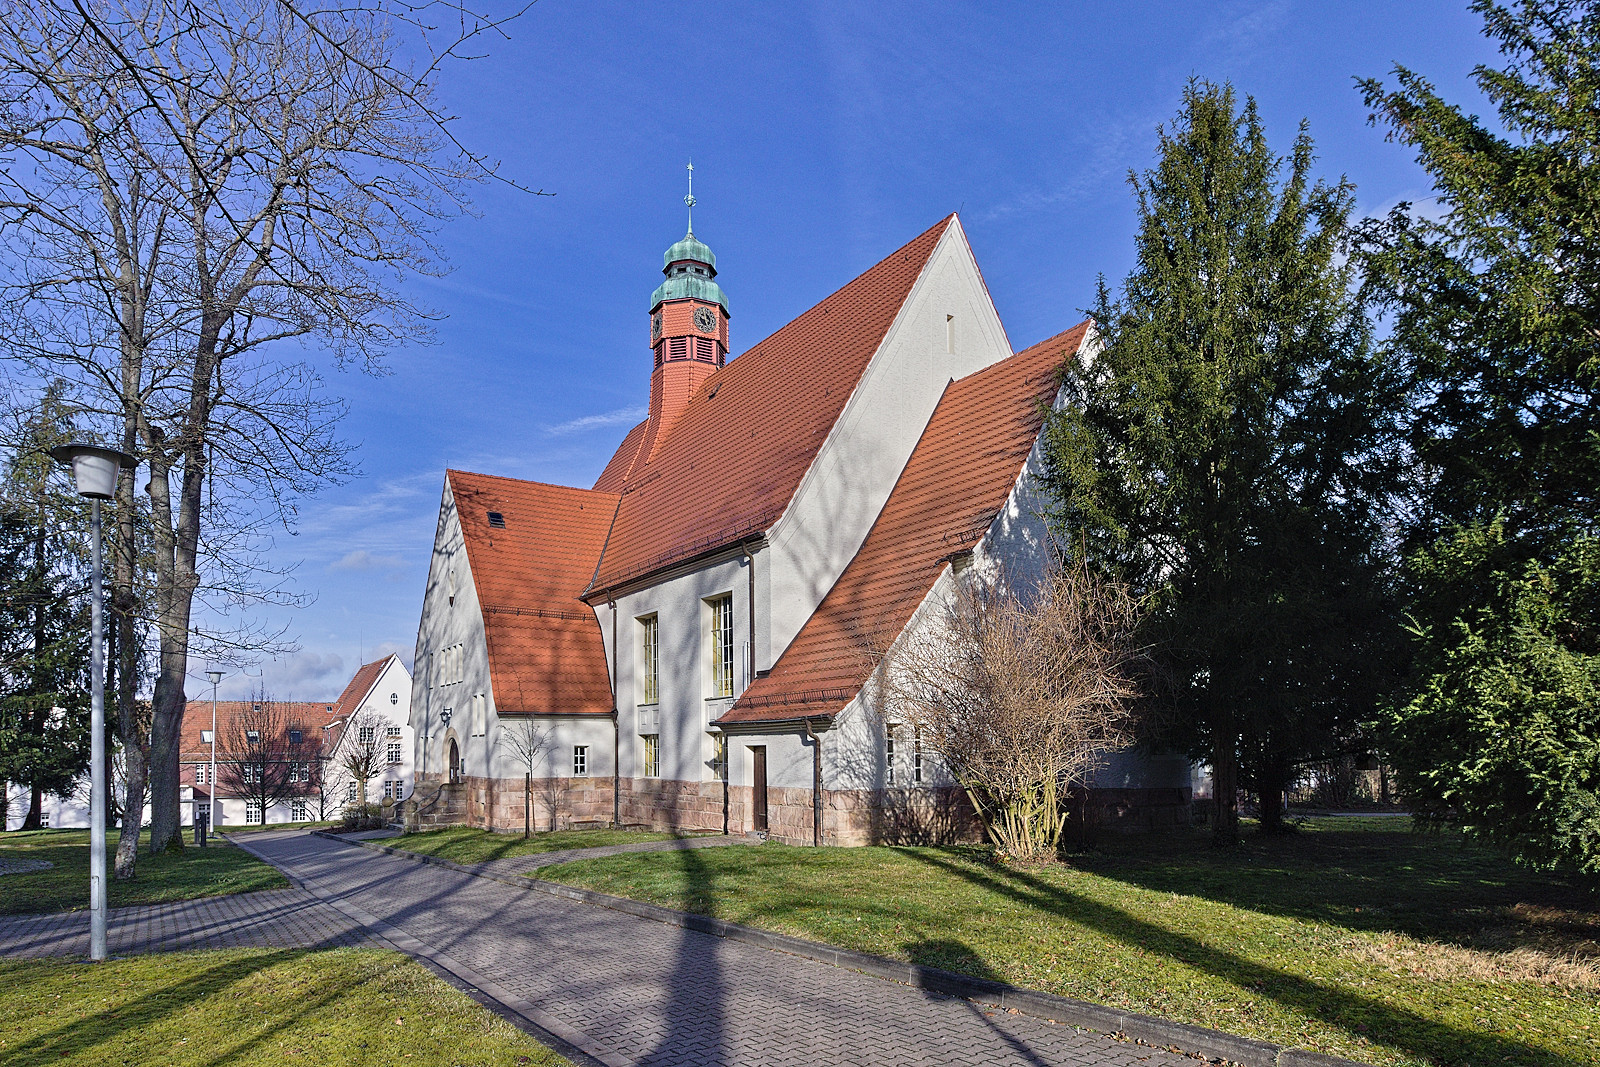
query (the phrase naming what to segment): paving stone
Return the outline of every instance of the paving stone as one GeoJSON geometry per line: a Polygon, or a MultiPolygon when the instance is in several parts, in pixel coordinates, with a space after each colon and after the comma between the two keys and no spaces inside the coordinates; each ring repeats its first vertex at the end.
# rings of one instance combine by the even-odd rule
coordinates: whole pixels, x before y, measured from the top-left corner
{"type": "Polygon", "coordinates": [[[610,1062],[666,1067],[708,1064],[860,1064],[874,1067],[902,1063],[1179,1067],[1195,1061],[1026,1016],[986,1012],[975,1004],[801,958],[479,878],[466,873],[306,835],[287,833],[254,836],[248,844],[300,882],[309,894],[359,910],[517,995],[544,1015],[581,1034],[580,1046],[610,1062]]]}

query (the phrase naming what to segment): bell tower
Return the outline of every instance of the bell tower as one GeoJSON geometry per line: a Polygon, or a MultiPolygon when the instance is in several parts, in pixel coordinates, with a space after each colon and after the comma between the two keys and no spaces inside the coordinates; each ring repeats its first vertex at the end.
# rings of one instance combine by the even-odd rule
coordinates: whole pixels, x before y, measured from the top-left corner
{"type": "Polygon", "coordinates": [[[684,199],[690,213],[687,235],[664,253],[664,282],[652,293],[650,311],[651,346],[654,354],[649,421],[639,457],[647,462],[699,385],[724,365],[728,349],[728,313],[726,296],[716,281],[715,255],[695,237],[692,227],[692,207],[697,203],[692,191],[693,163],[688,164],[689,192],[684,199]]]}

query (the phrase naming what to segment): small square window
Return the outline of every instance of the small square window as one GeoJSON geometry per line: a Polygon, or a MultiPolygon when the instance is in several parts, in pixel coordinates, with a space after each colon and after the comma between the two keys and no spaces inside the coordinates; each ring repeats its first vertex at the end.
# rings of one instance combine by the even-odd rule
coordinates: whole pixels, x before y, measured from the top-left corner
{"type": "Polygon", "coordinates": [[[490,510],[487,514],[489,525],[494,528],[501,529],[507,528],[503,513],[490,510]]]}
{"type": "Polygon", "coordinates": [[[260,731],[255,729],[248,729],[246,732],[246,738],[248,743],[255,744],[260,742],[260,731]]]}
{"type": "Polygon", "coordinates": [[[358,732],[358,743],[365,745],[371,744],[374,742],[376,735],[375,727],[369,726],[361,726],[358,732]]]}
{"type": "Polygon", "coordinates": [[[201,732],[201,744],[211,744],[213,740],[213,732],[208,729],[203,729],[201,732]]]}
{"type": "Polygon", "coordinates": [[[401,727],[397,725],[389,725],[386,730],[386,736],[390,738],[399,738],[401,735],[401,727]]]}
{"type": "Polygon", "coordinates": [[[588,764],[587,760],[588,746],[573,746],[573,777],[584,777],[588,775],[588,764]]]}
{"type": "Polygon", "coordinates": [[[303,739],[303,732],[299,729],[290,729],[288,733],[289,735],[289,743],[293,745],[298,745],[302,743],[303,739]]]}

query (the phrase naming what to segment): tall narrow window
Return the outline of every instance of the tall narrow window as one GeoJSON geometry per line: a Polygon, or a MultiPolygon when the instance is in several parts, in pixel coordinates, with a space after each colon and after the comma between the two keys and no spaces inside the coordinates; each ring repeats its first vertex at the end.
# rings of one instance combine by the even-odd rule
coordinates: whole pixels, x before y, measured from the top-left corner
{"type": "Polygon", "coordinates": [[[658,616],[652,615],[639,620],[642,632],[641,665],[641,676],[642,680],[640,702],[647,705],[659,703],[659,637],[658,616]]]}
{"type": "Polygon", "coordinates": [[[480,693],[473,696],[471,705],[472,723],[472,736],[486,736],[486,699],[484,694],[480,693]]]}
{"type": "Polygon", "coordinates": [[[714,779],[718,781],[726,781],[728,764],[726,735],[716,734],[713,738],[713,750],[712,767],[714,779]]]}
{"type": "Polygon", "coordinates": [[[947,353],[954,353],[955,349],[955,338],[954,315],[946,315],[946,349],[947,353]]]}
{"type": "Polygon", "coordinates": [[[715,697],[728,697],[734,694],[733,607],[731,594],[726,594],[707,601],[710,611],[711,695],[715,697]]]}
{"type": "Polygon", "coordinates": [[[913,782],[919,784],[923,782],[923,744],[921,727],[917,725],[914,729],[913,768],[913,782]]]}
{"type": "Polygon", "coordinates": [[[896,744],[895,734],[896,730],[896,724],[887,724],[885,732],[885,762],[886,766],[885,783],[892,786],[895,782],[896,744]]]}
{"type": "Polygon", "coordinates": [[[655,734],[642,735],[643,747],[643,776],[649,778],[659,777],[659,735],[655,734]]]}

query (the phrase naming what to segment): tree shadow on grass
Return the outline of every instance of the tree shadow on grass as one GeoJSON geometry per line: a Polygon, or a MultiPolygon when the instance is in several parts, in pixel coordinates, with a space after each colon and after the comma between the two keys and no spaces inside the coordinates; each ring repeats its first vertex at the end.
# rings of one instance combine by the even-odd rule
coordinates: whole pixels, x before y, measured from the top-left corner
{"type": "MultiPolygon", "coordinates": [[[[1023,872],[998,868],[980,869],[957,863],[925,850],[904,850],[902,854],[983,888],[1098,931],[1126,944],[1192,966],[1255,996],[1267,998],[1327,1025],[1348,1031],[1363,1025],[1368,1040],[1442,1064],[1501,1064],[1522,1067],[1571,1067],[1571,1060],[1525,1044],[1490,1034],[1466,1031],[1353,992],[1266,966],[1146,921],[1023,872]]],[[[970,973],[964,958],[934,955],[937,965],[970,973]]]]}
{"type": "Polygon", "coordinates": [[[1487,928],[1493,926],[1498,948],[1536,947],[1562,955],[1590,956],[1600,938],[1600,915],[1595,915],[1595,898],[1561,879],[1512,867],[1509,860],[1457,835],[1325,830],[1297,835],[1248,838],[1238,850],[1216,850],[1199,835],[1164,837],[1156,850],[1147,839],[1113,839],[1098,853],[1072,858],[1075,868],[1149,890],[1194,896],[1270,915],[1300,919],[1369,932],[1398,932],[1422,939],[1480,948],[1487,928]],[[1561,914],[1538,924],[1519,917],[1529,906],[1540,915],[1553,909],[1561,914]]]}
{"type": "MultiPolygon", "coordinates": [[[[279,950],[224,961],[199,973],[169,982],[134,999],[84,1018],[76,1018],[50,1031],[42,1033],[7,1050],[6,1067],[37,1067],[85,1056],[103,1043],[152,1026],[254,975],[306,955],[306,950],[279,950]]],[[[315,1010],[348,992],[342,987],[309,999],[302,996],[284,1005],[279,1019],[256,1034],[218,1051],[208,1062],[222,1064],[255,1048],[315,1010]]],[[[105,966],[85,963],[84,967],[105,966]]]]}

